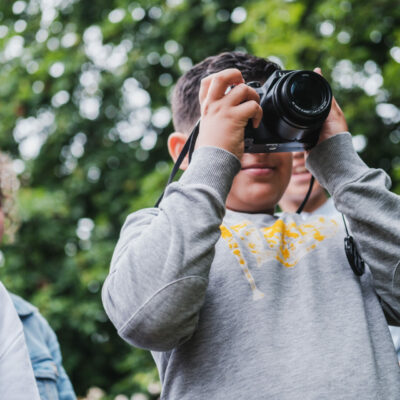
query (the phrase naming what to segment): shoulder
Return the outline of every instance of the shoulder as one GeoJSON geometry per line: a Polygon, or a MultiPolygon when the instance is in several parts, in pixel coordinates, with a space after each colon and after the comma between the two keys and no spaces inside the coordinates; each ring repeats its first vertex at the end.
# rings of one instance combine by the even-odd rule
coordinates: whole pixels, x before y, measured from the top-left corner
{"type": "Polygon", "coordinates": [[[15,320],[19,321],[18,315],[14,304],[13,303],[11,295],[7,290],[4,285],[0,282],[0,302],[1,306],[0,311],[0,317],[1,325],[3,325],[6,321],[10,322],[15,320]]]}
{"type": "Polygon", "coordinates": [[[122,228],[122,231],[133,224],[141,224],[139,225],[150,223],[153,218],[157,216],[160,212],[160,208],[156,208],[154,207],[152,208],[146,208],[130,213],[127,217],[122,228]]]}
{"type": "Polygon", "coordinates": [[[9,299],[9,294],[1,281],[0,282],[0,299],[9,299]]]}
{"type": "Polygon", "coordinates": [[[53,340],[54,332],[47,321],[42,315],[39,311],[38,308],[14,293],[10,293],[11,298],[18,315],[23,325],[24,331],[28,345],[32,337],[36,343],[39,343],[39,337],[41,341],[46,342],[53,340]]]}
{"type": "Polygon", "coordinates": [[[23,318],[33,314],[33,313],[37,312],[37,308],[30,303],[19,296],[13,293],[9,292],[11,299],[18,314],[20,318],[23,318]]]}
{"type": "Polygon", "coordinates": [[[16,341],[20,341],[23,336],[23,332],[22,325],[9,294],[4,286],[0,281],[0,305],[1,303],[0,312],[0,359],[4,352],[15,345],[16,341]]]}

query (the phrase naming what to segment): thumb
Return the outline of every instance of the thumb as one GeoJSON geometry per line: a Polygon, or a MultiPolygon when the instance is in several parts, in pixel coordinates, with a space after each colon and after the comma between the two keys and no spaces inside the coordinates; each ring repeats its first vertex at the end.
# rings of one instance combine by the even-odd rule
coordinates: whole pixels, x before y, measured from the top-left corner
{"type": "Polygon", "coordinates": [[[313,71],[322,76],[323,76],[322,71],[320,67],[315,67],[313,71]]]}

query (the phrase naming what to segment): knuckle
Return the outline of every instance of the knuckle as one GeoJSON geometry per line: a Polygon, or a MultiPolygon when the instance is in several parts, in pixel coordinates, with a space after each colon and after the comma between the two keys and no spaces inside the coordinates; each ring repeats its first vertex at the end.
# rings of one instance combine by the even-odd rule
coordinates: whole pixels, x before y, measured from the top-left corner
{"type": "Polygon", "coordinates": [[[231,121],[235,119],[236,117],[237,119],[237,114],[234,113],[233,110],[227,110],[226,113],[226,118],[231,121]]]}
{"type": "Polygon", "coordinates": [[[208,83],[208,82],[212,80],[214,74],[210,74],[212,75],[209,75],[201,79],[200,83],[201,85],[202,86],[208,83]]]}
{"type": "Polygon", "coordinates": [[[240,70],[236,68],[228,68],[222,71],[221,70],[221,74],[241,74],[240,70]]]}
{"type": "Polygon", "coordinates": [[[235,80],[242,79],[242,76],[241,71],[235,68],[229,68],[218,72],[214,75],[219,79],[224,81],[228,81],[233,79],[235,80]]]}
{"type": "Polygon", "coordinates": [[[261,108],[259,104],[256,100],[250,100],[249,102],[251,106],[251,108],[255,111],[261,108]]]}
{"type": "Polygon", "coordinates": [[[252,88],[248,86],[247,85],[249,96],[255,100],[258,101],[260,100],[260,96],[259,95],[254,88],[252,88]]]}
{"type": "Polygon", "coordinates": [[[257,103],[261,102],[260,101],[260,95],[254,90],[256,89],[252,89],[252,90],[254,94],[253,94],[255,98],[257,103]]]}
{"type": "Polygon", "coordinates": [[[209,75],[208,75],[201,79],[201,82],[206,82],[212,79],[215,74],[211,74],[209,75]]]}
{"type": "Polygon", "coordinates": [[[202,108],[202,113],[203,115],[216,114],[220,112],[221,108],[221,106],[216,102],[211,102],[207,101],[203,103],[202,108]]]}
{"type": "Polygon", "coordinates": [[[223,109],[223,107],[218,103],[214,103],[211,108],[211,111],[215,114],[220,114],[223,109]]]}
{"type": "Polygon", "coordinates": [[[234,88],[234,89],[236,92],[237,93],[243,95],[247,92],[246,85],[242,83],[237,85],[234,88]]]}
{"type": "Polygon", "coordinates": [[[209,103],[205,102],[202,105],[201,109],[201,113],[204,115],[207,115],[209,112],[209,103]]]}

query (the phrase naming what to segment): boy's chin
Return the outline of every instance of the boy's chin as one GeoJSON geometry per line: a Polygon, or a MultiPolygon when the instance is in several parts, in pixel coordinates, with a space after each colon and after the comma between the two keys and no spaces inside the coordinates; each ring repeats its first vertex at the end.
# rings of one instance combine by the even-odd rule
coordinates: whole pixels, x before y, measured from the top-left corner
{"type": "Polygon", "coordinates": [[[254,205],[248,206],[239,206],[226,204],[226,208],[229,210],[237,212],[253,214],[268,214],[273,215],[275,210],[275,207],[269,208],[271,207],[265,206],[255,207],[254,205]]]}
{"type": "Polygon", "coordinates": [[[233,211],[249,213],[262,213],[273,214],[277,203],[265,200],[268,199],[264,197],[255,199],[253,198],[227,198],[226,204],[226,208],[233,211]]]}
{"type": "Polygon", "coordinates": [[[235,181],[231,189],[226,202],[226,206],[228,209],[240,212],[255,213],[267,213],[272,214],[286,187],[282,184],[278,185],[274,181],[270,183],[263,182],[246,184],[235,185],[235,181]]]}

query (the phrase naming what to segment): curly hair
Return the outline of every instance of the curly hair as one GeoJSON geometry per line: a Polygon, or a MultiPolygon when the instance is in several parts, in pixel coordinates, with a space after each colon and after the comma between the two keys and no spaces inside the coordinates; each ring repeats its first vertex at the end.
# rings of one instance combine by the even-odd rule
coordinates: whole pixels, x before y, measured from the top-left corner
{"type": "Polygon", "coordinates": [[[175,130],[189,134],[200,116],[200,106],[198,97],[200,88],[201,80],[211,74],[230,68],[236,68],[240,70],[244,78],[245,82],[256,81],[264,82],[274,71],[281,69],[280,66],[267,59],[258,57],[242,52],[225,52],[214,56],[210,56],[194,66],[179,79],[174,89],[172,97],[172,108],[173,122],[175,130]]]}
{"type": "Polygon", "coordinates": [[[17,201],[16,197],[20,184],[16,173],[13,168],[13,161],[10,156],[4,153],[0,152],[0,207],[4,215],[4,232],[7,236],[9,242],[13,241],[16,232],[19,226],[19,222],[17,208],[17,201]]]}

